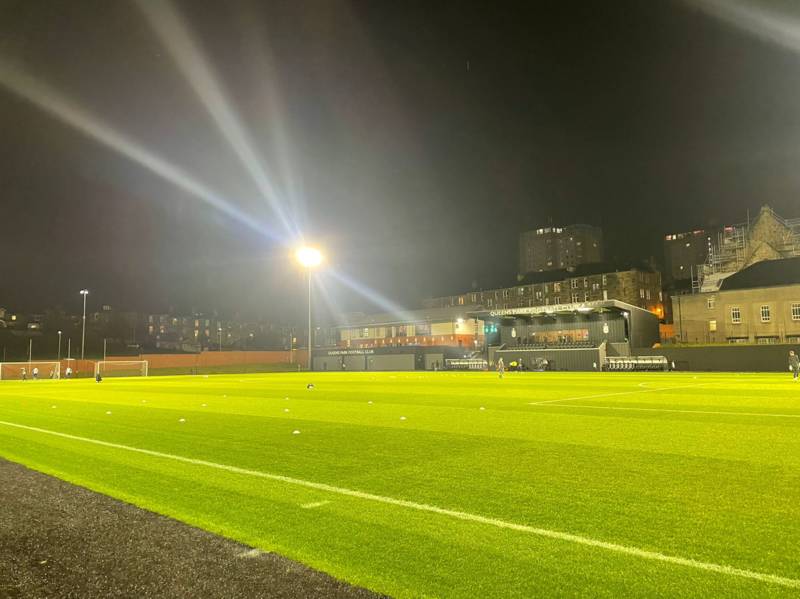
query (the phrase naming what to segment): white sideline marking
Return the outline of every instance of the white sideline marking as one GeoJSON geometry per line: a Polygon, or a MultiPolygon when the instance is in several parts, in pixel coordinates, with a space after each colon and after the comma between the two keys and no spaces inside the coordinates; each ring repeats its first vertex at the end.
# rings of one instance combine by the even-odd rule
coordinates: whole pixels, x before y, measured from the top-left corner
{"type": "Polygon", "coordinates": [[[769,583],[791,588],[800,588],[800,579],[792,578],[666,554],[559,531],[535,527],[417,502],[389,497],[281,475],[263,472],[145,449],[4,421],[0,421],[0,425],[87,443],[220,470],[242,475],[256,477],[394,506],[446,516],[454,519],[488,525],[498,528],[527,533],[543,537],[606,550],[645,559],[769,583]]]}
{"type": "Polygon", "coordinates": [[[598,406],[567,404],[562,405],[556,404],[549,404],[544,407],[560,407],[575,408],[598,409],[612,410],[635,411],[663,412],[674,413],[717,415],[748,416],[755,417],[800,418],[800,414],[761,413],[726,411],[690,410],[659,408],[627,407],[609,406],[598,406]]]}
{"type": "Polygon", "coordinates": [[[319,507],[326,505],[330,503],[330,501],[324,500],[325,501],[320,501],[316,502],[308,503],[301,505],[300,507],[304,509],[311,509],[319,507]]]}
{"type": "Polygon", "coordinates": [[[262,555],[262,551],[258,549],[253,548],[242,552],[238,554],[238,557],[247,559],[256,558],[262,555]]]}
{"type": "Polygon", "coordinates": [[[639,389],[628,391],[607,393],[567,398],[548,400],[537,402],[529,402],[529,405],[540,405],[566,401],[573,401],[598,398],[633,394],[654,392],[685,388],[695,387],[712,384],[714,383],[696,383],[694,384],[657,388],[651,388],[639,389]]]}

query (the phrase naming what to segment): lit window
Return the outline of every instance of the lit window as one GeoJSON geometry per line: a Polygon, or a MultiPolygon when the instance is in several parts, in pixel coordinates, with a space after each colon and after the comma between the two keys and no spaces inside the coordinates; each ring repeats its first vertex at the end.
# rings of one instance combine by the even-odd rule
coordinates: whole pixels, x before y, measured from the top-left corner
{"type": "Polygon", "coordinates": [[[800,303],[792,303],[791,306],[791,311],[792,321],[796,321],[800,320],[800,303]]]}
{"type": "Polygon", "coordinates": [[[517,288],[518,292],[518,296],[523,296],[525,292],[524,287],[519,287],[517,288]]]}
{"type": "Polygon", "coordinates": [[[645,290],[640,288],[639,292],[640,296],[640,299],[644,299],[645,297],[645,290]]]}
{"type": "Polygon", "coordinates": [[[459,296],[458,299],[458,305],[464,305],[465,301],[465,299],[463,296],[459,296]]]}
{"type": "Polygon", "coordinates": [[[575,303],[579,302],[579,296],[577,293],[573,293],[572,296],[572,302],[575,303]]]}
{"type": "Polygon", "coordinates": [[[771,318],[770,307],[769,305],[761,305],[760,310],[761,322],[770,322],[771,318]]]}
{"type": "Polygon", "coordinates": [[[716,332],[717,328],[717,321],[713,319],[708,321],[708,325],[710,333],[711,332],[716,332]]]}
{"type": "Polygon", "coordinates": [[[561,283],[559,282],[557,282],[553,284],[553,291],[556,292],[560,292],[561,290],[561,283]]]}
{"type": "Polygon", "coordinates": [[[741,314],[740,307],[731,307],[731,322],[734,324],[740,324],[741,322],[741,314]]]}
{"type": "Polygon", "coordinates": [[[603,274],[601,280],[603,286],[606,286],[607,282],[607,275],[603,274]]]}

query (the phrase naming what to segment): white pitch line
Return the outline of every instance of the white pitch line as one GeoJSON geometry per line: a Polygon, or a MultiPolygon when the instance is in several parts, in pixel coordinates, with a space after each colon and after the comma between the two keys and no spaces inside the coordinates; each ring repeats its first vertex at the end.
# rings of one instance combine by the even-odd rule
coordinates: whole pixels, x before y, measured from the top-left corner
{"type": "Polygon", "coordinates": [[[537,402],[529,402],[529,405],[540,405],[568,401],[573,401],[599,398],[635,394],[656,392],[674,389],[689,388],[712,384],[714,383],[696,383],[692,384],[659,388],[653,388],[639,389],[628,391],[607,393],[567,398],[548,400],[537,402]]]}
{"type": "Polygon", "coordinates": [[[326,505],[330,503],[330,501],[324,500],[325,501],[320,501],[316,502],[308,503],[301,505],[300,507],[304,509],[312,509],[326,505]]]}
{"type": "Polygon", "coordinates": [[[564,532],[525,525],[494,518],[401,499],[394,498],[281,475],[245,469],[238,467],[151,450],[144,449],[0,420],[0,425],[115,449],[127,451],[164,459],[226,471],[236,474],[255,477],[336,494],[414,510],[446,516],[454,519],[487,525],[498,528],[531,534],[547,538],[605,550],[635,557],[768,583],[800,589],[800,580],[787,577],[661,553],[564,532]]]}
{"type": "Polygon", "coordinates": [[[799,418],[800,414],[761,413],[726,411],[690,410],[659,408],[626,407],[612,406],[598,406],[567,404],[542,404],[546,407],[558,407],[575,408],[596,409],[634,411],[661,412],[676,413],[714,415],[748,416],[755,417],[799,418]]]}

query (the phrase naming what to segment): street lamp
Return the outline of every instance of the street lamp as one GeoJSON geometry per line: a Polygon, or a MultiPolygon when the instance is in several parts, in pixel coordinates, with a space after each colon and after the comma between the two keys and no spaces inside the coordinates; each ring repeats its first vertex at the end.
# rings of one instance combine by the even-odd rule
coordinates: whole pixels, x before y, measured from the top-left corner
{"type": "Polygon", "coordinates": [[[83,306],[82,329],[81,356],[82,361],[84,359],[85,345],[86,319],[86,307],[87,297],[89,293],[88,289],[83,289],[79,292],[83,297],[83,306]]]}
{"type": "Polygon", "coordinates": [[[222,348],[222,329],[220,326],[218,329],[218,351],[221,352],[222,348]]]}
{"type": "Polygon", "coordinates": [[[60,329],[58,332],[58,360],[60,363],[61,359],[61,348],[62,332],[60,329]]]}
{"type": "Polygon", "coordinates": [[[298,263],[306,269],[308,274],[308,354],[307,359],[309,372],[312,368],[312,348],[313,344],[312,315],[312,276],[313,270],[319,267],[324,260],[323,254],[315,247],[304,246],[297,249],[295,253],[295,257],[298,263]]]}

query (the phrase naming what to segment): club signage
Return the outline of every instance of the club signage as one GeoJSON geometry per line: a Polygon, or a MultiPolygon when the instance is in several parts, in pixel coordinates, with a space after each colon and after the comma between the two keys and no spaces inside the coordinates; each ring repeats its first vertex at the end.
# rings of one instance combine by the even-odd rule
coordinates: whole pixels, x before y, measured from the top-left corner
{"type": "Polygon", "coordinates": [[[359,355],[365,355],[374,354],[374,349],[348,349],[346,350],[331,350],[327,352],[327,356],[336,356],[359,355]]]}
{"type": "Polygon", "coordinates": [[[490,316],[497,317],[523,315],[548,314],[560,312],[581,311],[587,311],[608,306],[608,301],[595,301],[583,302],[530,307],[524,307],[508,309],[494,310],[489,312],[490,316]]]}

